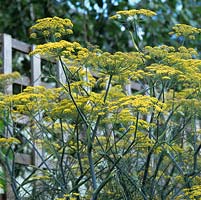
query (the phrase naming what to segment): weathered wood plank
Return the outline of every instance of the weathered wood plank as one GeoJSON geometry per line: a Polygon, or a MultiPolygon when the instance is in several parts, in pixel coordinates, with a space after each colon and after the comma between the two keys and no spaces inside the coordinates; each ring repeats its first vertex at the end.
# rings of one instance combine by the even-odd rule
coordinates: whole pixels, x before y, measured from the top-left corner
{"type": "MultiPolygon", "coordinates": [[[[12,37],[10,35],[6,34],[2,34],[2,49],[3,73],[6,74],[12,73],[12,37]]],[[[10,180],[8,172],[9,171],[5,170],[6,176],[6,200],[10,200],[15,199],[14,192],[13,194],[12,188],[10,182],[11,184],[11,178],[10,180]]],[[[4,91],[5,91],[6,94],[12,94],[13,92],[13,90],[12,85],[7,85],[4,91]]],[[[5,129],[5,134],[9,136],[10,134],[10,132],[6,130],[5,129]]]]}
{"type": "Polygon", "coordinates": [[[29,125],[27,124],[31,121],[30,120],[29,116],[21,114],[13,114],[13,120],[15,118],[14,122],[18,124],[24,124],[29,125]]]}
{"type": "Polygon", "coordinates": [[[21,153],[15,153],[15,163],[21,164],[24,165],[31,165],[32,163],[32,155],[21,153]]]}
{"type": "MultiPolygon", "coordinates": [[[[2,34],[2,55],[3,61],[2,59],[3,63],[3,73],[5,74],[12,73],[12,39],[10,35],[6,34],[2,34]]],[[[12,85],[8,85],[5,89],[5,93],[10,94],[12,94],[12,85]]]]}
{"type": "MultiPolygon", "coordinates": [[[[3,69],[3,73],[6,74],[11,73],[12,71],[12,37],[10,35],[6,34],[2,34],[2,47],[3,69]]],[[[11,200],[15,199],[14,193],[13,193],[11,185],[11,179],[9,178],[9,174],[8,170],[5,169],[6,177],[6,200],[11,200]]],[[[12,85],[8,85],[5,89],[5,93],[8,94],[13,94],[12,85]]],[[[8,135],[10,134],[9,131],[5,130],[5,134],[8,135]]]]}
{"type": "MultiPolygon", "coordinates": [[[[62,65],[60,61],[59,60],[56,64],[56,68],[57,78],[60,83],[65,83],[66,81],[65,75],[63,70],[62,65]]],[[[57,87],[61,87],[61,84],[57,83],[56,85],[57,87]]]]}
{"type": "Polygon", "coordinates": [[[24,42],[20,41],[16,39],[12,39],[12,48],[23,53],[24,53],[28,54],[31,50],[31,45],[24,42]]]}
{"type": "Polygon", "coordinates": [[[132,80],[131,85],[131,89],[133,89],[139,91],[143,89],[144,89],[142,84],[140,84],[136,82],[133,82],[132,80]]]}
{"type": "Polygon", "coordinates": [[[43,86],[48,89],[53,88],[57,87],[55,86],[57,85],[53,82],[51,83],[41,82],[41,84],[39,85],[43,86]]]}
{"type": "MultiPolygon", "coordinates": [[[[40,55],[35,55],[31,56],[31,85],[33,86],[37,86],[41,84],[41,59],[40,55]]],[[[35,46],[36,45],[32,45],[31,50],[34,50],[35,46]]]]}
{"type": "Polygon", "coordinates": [[[30,78],[26,76],[22,76],[18,79],[14,80],[14,83],[24,86],[29,86],[31,83],[30,78]]]}

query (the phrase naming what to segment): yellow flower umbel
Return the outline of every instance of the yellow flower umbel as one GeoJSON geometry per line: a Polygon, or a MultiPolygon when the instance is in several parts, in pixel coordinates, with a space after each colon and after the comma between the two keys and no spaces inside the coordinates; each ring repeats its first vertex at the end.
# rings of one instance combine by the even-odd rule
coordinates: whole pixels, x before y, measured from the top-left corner
{"type": "Polygon", "coordinates": [[[182,36],[183,36],[190,39],[194,40],[196,35],[200,33],[201,33],[201,29],[195,27],[189,26],[191,25],[181,24],[177,24],[173,27],[173,31],[169,33],[172,34],[170,35],[176,34],[177,37],[182,36]]]}
{"type": "Polygon", "coordinates": [[[156,15],[156,13],[150,10],[145,9],[141,9],[137,10],[135,9],[131,9],[133,10],[127,10],[115,12],[117,13],[115,15],[110,17],[110,19],[118,20],[121,24],[121,26],[125,28],[125,23],[128,30],[128,27],[132,28],[134,30],[129,30],[129,31],[134,48],[139,52],[140,52],[140,50],[137,41],[137,37],[139,37],[137,27],[135,23],[135,26],[133,22],[139,22],[146,17],[151,17],[156,15]],[[134,36],[133,32],[137,33],[134,36]]]}
{"type": "Polygon", "coordinates": [[[61,40],[57,42],[50,42],[40,45],[39,45],[29,54],[32,55],[37,54],[44,55],[48,58],[52,58],[52,57],[56,59],[62,58],[63,61],[67,64],[72,64],[76,65],[83,62],[87,59],[88,55],[89,54],[88,49],[82,47],[79,43],[75,42],[70,42],[65,40],[61,40]]]}
{"type": "Polygon", "coordinates": [[[20,78],[20,74],[17,72],[12,72],[14,73],[6,74],[0,74],[0,91],[4,90],[2,89],[5,88],[6,85],[10,84],[15,80],[19,78],[20,78]]]}
{"type": "Polygon", "coordinates": [[[11,137],[9,138],[0,138],[0,146],[9,146],[13,144],[20,144],[21,143],[17,138],[11,137]]]}
{"type": "Polygon", "coordinates": [[[150,17],[154,16],[155,14],[156,16],[156,13],[150,10],[145,9],[141,9],[137,10],[138,9],[134,9],[130,10],[127,10],[115,12],[117,13],[115,15],[110,17],[110,19],[120,19],[124,17],[128,18],[129,17],[133,17],[139,15],[150,17]]]}
{"type": "Polygon", "coordinates": [[[29,35],[33,38],[37,38],[36,37],[41,35],[45,37],[46,38],[50,38],[52,37],[56,39],[56,38],[60,38],[64,35],[72,34],[73,33],[72,29],[73,25],[70,19],[63,19],[58,17],[54,17],[52,18],[48,17],[48,18],[39,19],[35,22],[38,22],[30,28],[31,32],[31,35],[29,35]]]}
{"type": "Polygon", "coordinates": [[[104,52],[98,51],[100,52],[93,52],[90,54],[89,63],[92,67],[92,69],[101,74],[115,75],[119,75],[123,73],[124,75],[128,75],[128,73],[133,71],[136,69],[137,65],[139,65],[143,63],[143,55],[137,52],[130,52],[126,53],[122,52],[117,52],[113,54],[112,54],[108,52],[104,52]]]}
{"type": "Polygon", "coordinates": [[[201,185],[195,185],[190,188],[187,188],[183,189],[184,194],[183,195],[179,195],[176,199],[177,200],[185,199],[189,199],[193,200],[200,199],[201,195],[201,185]]]}

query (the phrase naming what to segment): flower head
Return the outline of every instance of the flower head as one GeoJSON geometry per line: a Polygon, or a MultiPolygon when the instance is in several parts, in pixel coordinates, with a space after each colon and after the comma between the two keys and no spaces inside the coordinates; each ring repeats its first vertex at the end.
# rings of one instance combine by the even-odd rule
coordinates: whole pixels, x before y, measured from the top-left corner
{"type": "Polygon", "coordinates": [[[172,34],[170,35],[176,34],[177,37],[182,36],[186,37],[190,39],[195,39],[195,36],[200,33],[201,33],[201,29],[194,27],[191,26],[186,24],[177,24],[173,27],[173,31],[169,33],[172,34]]]}
{"type": "Polygon", "coordinates": [[[57,38],[59,38],[63,35],[73,34],[71,33],[73,33],[72,29],[73,25],[70,19],[63,19],[58,17],[54,17],[52,18],[48,17],[48,18],[39,19],[35,22],[38,22],[30,28],[31,32],[31,37],[35,38],[37,35],[41,35],[47,38],[48,37],[53,36],[57,38]]]}
{"type": "Polygon", "coordinates": [[[137,10],[138,9],[131,9],[133,10],[128,10],[120,11],[116,12],[116,15],[110,17],[110,19],[118,19],[124,17],[128,18],[131,17],[138,15],[142,15],[144,16],[151,17],[155,15],[156,15],[156,13],[150,10],[145,9],[141,9],[137,10]]]}

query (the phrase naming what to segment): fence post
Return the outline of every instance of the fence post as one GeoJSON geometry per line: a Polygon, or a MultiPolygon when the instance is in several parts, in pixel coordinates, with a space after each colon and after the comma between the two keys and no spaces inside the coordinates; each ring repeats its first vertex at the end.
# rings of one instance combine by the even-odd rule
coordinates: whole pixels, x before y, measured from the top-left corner
{"type": "MultiPolygon", "coordinates": [[[[6,34],[2,34],[2,49],[3,67],[3,73],[6,74],[12,73],[12,39],[11,35],[6,34]]],[[[9,177],[9,173],[7,169],[5,173],[6,175],[6,200],[11,200],[15,199],[15,196],[12,190],[11,186],[11,182],[13,177],[9,177]]],[[[13,88],[11,83],[10,85],[6,86],[5,91],[6,94],[12,94],[13,92],[13,88]]],[[[8,125],[10,129],[11,132],[12,130],[12,126],[8,125]]],[[[10,136],[10,133],[5,133],[5,135],[10,136]]],[[[13,166],[8,166],[11,167],[13,166]]]]}
{"type": "Polygon", "coordinates": [[[57,81],[56,86],[57,87],[61,87],[60,83],[64,83],[62,84],[66,83],[66,78],[63,70],[61,61],[57,61],[56,66],[57,80],[58,78],[59,84],[57,81]]]}
{"type": "MultiPolygon", "coordinates": [[[[2,34],[2,49],[3,65],[3,73],[6,74],[12,73],[12,39],[11,35],[6,34],[2,34]]],[[[6,89],[5,88],[5,93],[8,94],[12,94],[12,85],[8,85],[6,89]]]]}
{"type": "MultiPolygon", "coordinates": [[[[34,55],[30,57],[31,61],[31,85],[33,86],[37,86],[41,84],[41,60],[40,55],[34,55]]],[[[35,46],[36,45],[32,45],[31,51],[32,50],[34,50],[35,46]]]]}

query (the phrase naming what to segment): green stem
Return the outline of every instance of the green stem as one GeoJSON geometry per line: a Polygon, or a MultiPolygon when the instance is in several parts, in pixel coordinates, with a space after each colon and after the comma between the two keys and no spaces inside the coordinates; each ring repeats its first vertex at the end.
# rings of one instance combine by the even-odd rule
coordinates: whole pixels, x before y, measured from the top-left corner
{"type": "MultiPolygon", "coordinates": [[[[93,189],[96,190],[97,188],[97,184],[95,172],[92,153],[93,146],[93,142],[95,138],[98,128],[99,123],[101,119],[101,116],[99,115],[96,122],[95,126],[93,130],[92,137],[89,136],[88,139],[91,141],[88,141],[88,158],[90,167],[90,171],[92,178],[93,189]]],[[[112,79],[112,75],[110,75],[108,83],[106,90],[105,97],[104,95],[104,100],[103,100],[105,104],[108,95],[110,86],[112,79]]]]}
{"type": "Polygon", "coordinates": [[[134,39],[133,35],[131,31],[129,31],[129,33],[131,37],[132,42],[135,49],[139,52],[140,52],[140,51],[134,39]]]}

